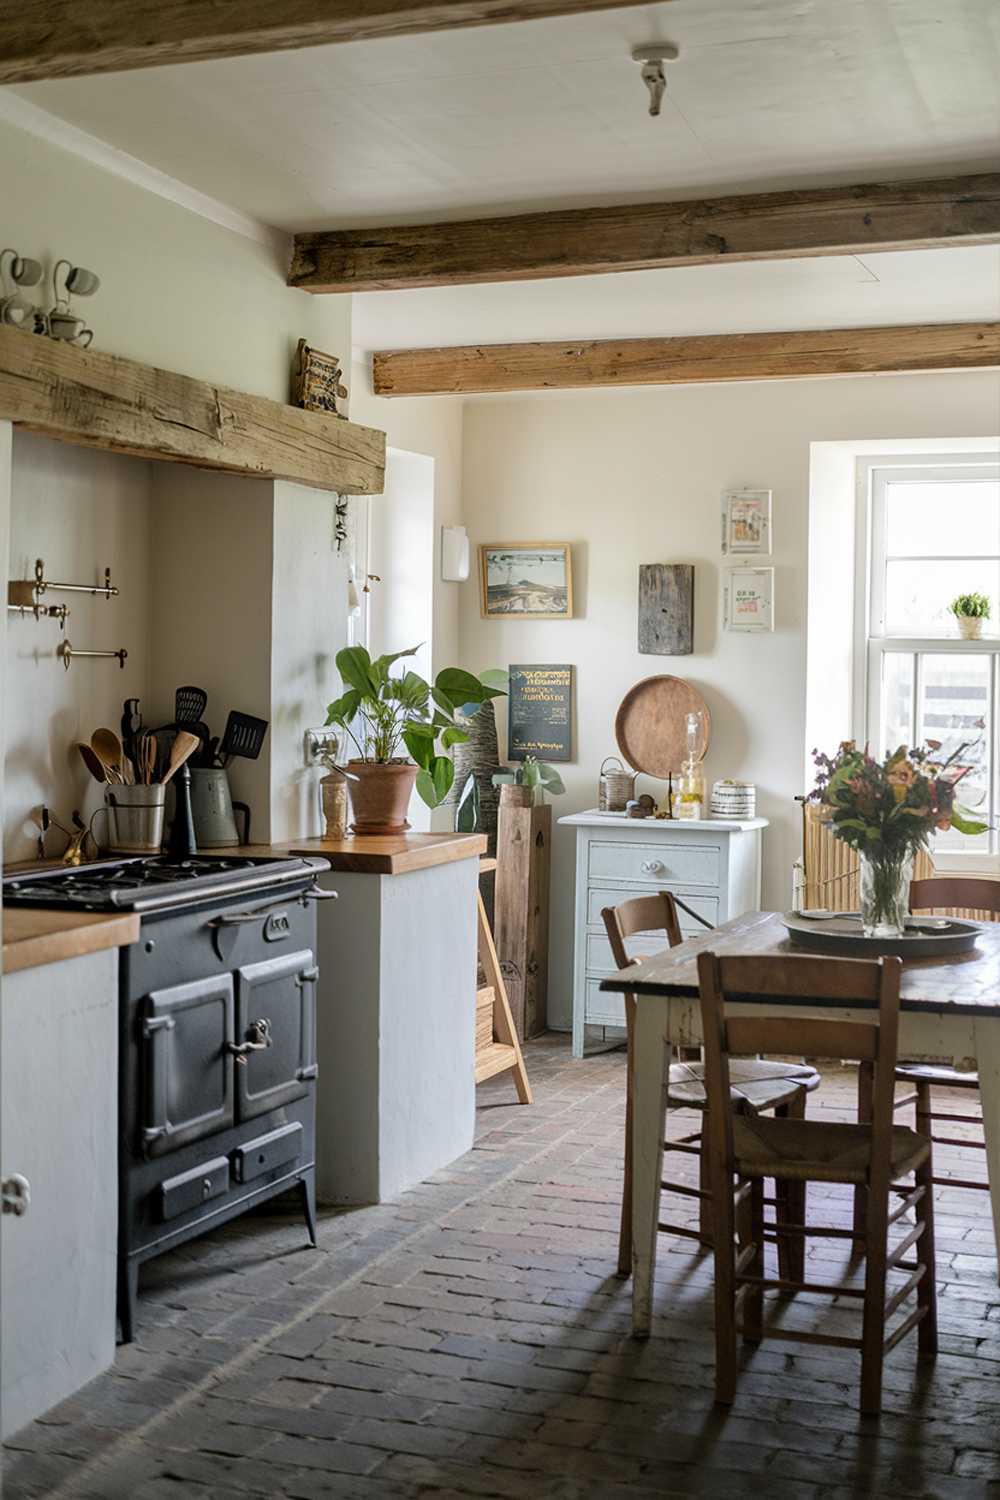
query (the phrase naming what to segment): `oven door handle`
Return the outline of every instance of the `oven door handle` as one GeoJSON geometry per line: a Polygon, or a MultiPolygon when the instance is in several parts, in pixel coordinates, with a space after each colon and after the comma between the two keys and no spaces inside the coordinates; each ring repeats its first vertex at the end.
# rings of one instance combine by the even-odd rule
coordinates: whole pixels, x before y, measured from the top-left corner
{"type": "Polygon", "coordinates": [[[334,891],[323,891],[318,884],[290,898],[286,897],[278,898],[252,910],[222,914],[209,920],[206,925],[211,928],[218,928],[255,922],[275,907],[288,905],[290,901],[296,901],[304,905],[309,899],[318,900],[337,899],[338,893],[334,891]]]}

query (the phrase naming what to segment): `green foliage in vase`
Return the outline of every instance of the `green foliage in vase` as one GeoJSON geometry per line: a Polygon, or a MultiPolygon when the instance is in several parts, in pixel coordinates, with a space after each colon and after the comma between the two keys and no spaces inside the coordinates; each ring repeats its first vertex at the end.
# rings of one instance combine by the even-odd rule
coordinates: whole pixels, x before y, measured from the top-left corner
{"type": "Polygon", "coordinates": [[[480,678],[459,668],[447,668],[438,673],[432,686],[410,669],[393,674],[390,669],[397,663],[415,654],[419,646],[373,659],[363,646],[350,646],[337,653],[336,664],[346,691],[328,707],[326,725],[335,724],[353,741],[362,760],[378,764],[399,764],[411,759],[419,767],[415,785],[423,801],[432,808],[441,804],[452,790],[454,767],[449,751],[470,736],[462,723],[486,701],[503,695],[503,690],[480,678]]]}
{"type": "Polygon", "coordinates": [[[988,620],[991,615],[991,606],[989,597],[978,593],[971,593],[958,595],[948,606],[948,611],[958,618],[976,618],[988,620]]]}

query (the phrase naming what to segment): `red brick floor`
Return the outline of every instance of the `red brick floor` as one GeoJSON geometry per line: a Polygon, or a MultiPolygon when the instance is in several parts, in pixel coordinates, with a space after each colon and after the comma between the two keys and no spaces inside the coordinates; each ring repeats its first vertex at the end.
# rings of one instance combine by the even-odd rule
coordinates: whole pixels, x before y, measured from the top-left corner
{"type": "MultiPolygon", "coordinates": [[[[944,1189],[937,1196],[941,1351],[933,1367],[917,1365],[914,1341],[904,1341],[888,1359],[882,1419],[857,1416],[857,1356],[845,1351],[772,1342],[747,1356],[735,1406],[725,1415],[712,1407],[711,1265],[685,1242],[661,1237],[652,1339],[639,1345],[629,1335],[629,1287],[614,1276],[622,1141],[624,1058],[607,1051],[573,1063],[564,1037],[547,1037],[527,1049],[537,1102],[531,1109],[514,1105],[511,1085],[500,1078],[481,1088],[477,1147],[445,1172],[391,1204],[322,1216],[319,1249],[307,1249],[297,1215],[253,1215],[150,1265],[142,1282],[137,1340],[106,1375],[15,1437],[5,1450],[4,1500],[43,1495],[101,1500],[285,1500],[495,1497],[589,1500],[687,1496],[820,1500],[891,1496],[969,1500],[1000,1496],[1000,1296],[987,1195],[944,1189]]],[[[853,1074],[826,1066],[810,1113],[845,1117],[852,1104],[853,1074]]],[[[818,1279],[835,1280],[844,1268],[844,1245],[831,1242],[810,1248],[818,1279]]],[[[811,1215],[842,1222],[850,1207],[842,1191],[815,1190],[811,1215]]],[[[938,1165],[964,1175],[981,1170],[981,1156],[949,1149],[938,1165]]],[[[785,1314],[811,1323],[823,1305],[803,1295],[785,1314]]],[[[853,1304],[833,1311],[834,1321],[858,1317],[853,1304]]]]}

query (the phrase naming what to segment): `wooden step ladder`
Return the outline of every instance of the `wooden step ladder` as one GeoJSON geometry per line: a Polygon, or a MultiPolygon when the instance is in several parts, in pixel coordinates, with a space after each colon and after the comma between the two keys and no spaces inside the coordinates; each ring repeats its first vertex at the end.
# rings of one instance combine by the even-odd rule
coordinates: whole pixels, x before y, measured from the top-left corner
{"type": "MultiPolygon", "coordinates": [[[[481,891],[477,891],[478,915],[478,958],[486,983],[476,993],[476,1029],[475,1080],[477,1084],[503,1072],[512,1071],[519,1102],[531,1105],[533,1097],[516,1031],[500,966],[481,891]]],[[[480,874],[496,870],[497,860],[484,858],[480,860],[480,874]]]]}

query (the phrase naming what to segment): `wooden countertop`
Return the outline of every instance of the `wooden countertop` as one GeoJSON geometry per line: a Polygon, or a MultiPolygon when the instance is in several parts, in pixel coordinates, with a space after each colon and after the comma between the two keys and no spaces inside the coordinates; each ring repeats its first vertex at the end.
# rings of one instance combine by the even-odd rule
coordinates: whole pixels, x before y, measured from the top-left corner
{"type": "Polygon", "coordinates": [[[41,966],[111,948],[126,946],[139,939],[140,918],[134,913],[93,913],[6,906],[3,913],[3,971],[7,974],[29,968],[41,966]]]}
{"type": "Polygon", "coordinates": [[[429,833],[408,833],[399,835],[351,835],[342,840],[333,840],[323,837],[286,842],[269,846],[251,846],[237,852],[281,852],[299,855],[314,855],[326,859],[334,872],[368,873],[398,875],[469,858],[478,858],[487,851],[487,838],[483,834],[429,833]]]}

